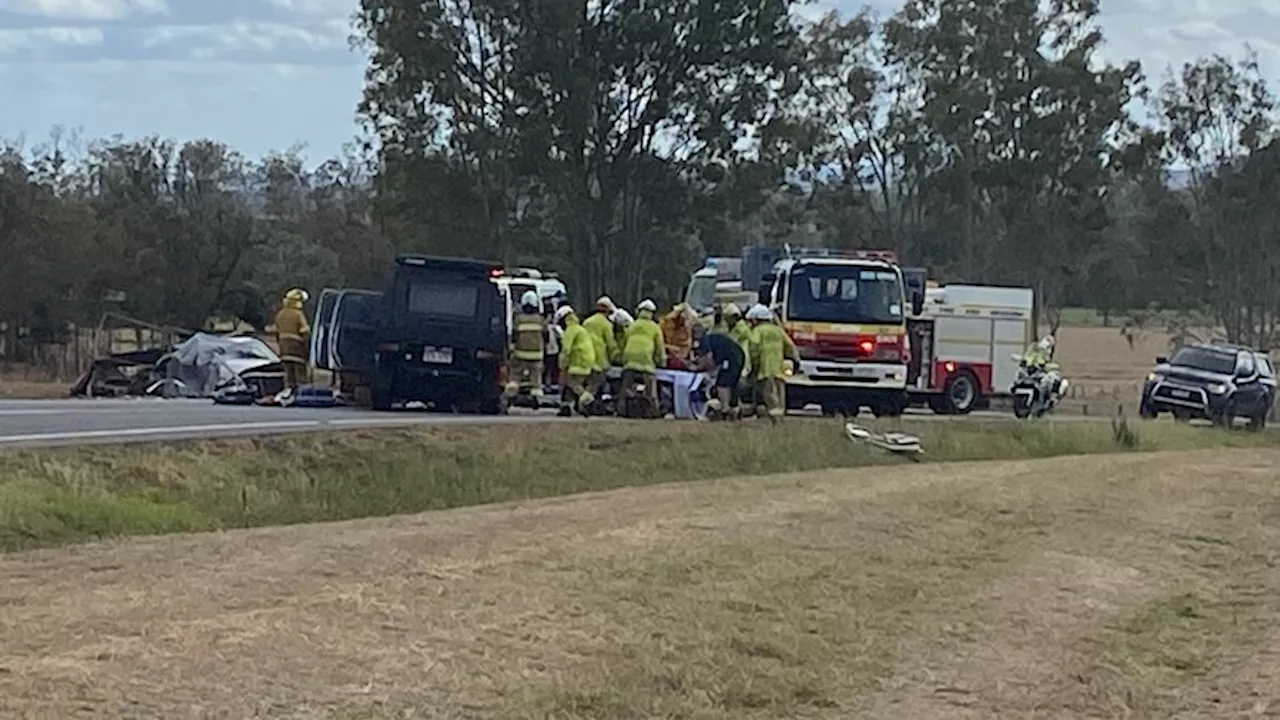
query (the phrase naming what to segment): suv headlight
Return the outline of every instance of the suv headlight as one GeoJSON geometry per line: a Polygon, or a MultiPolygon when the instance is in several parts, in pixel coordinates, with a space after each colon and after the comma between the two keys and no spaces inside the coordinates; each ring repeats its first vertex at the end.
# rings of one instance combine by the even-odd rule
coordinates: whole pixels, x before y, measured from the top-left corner
{"type": "Polygon", "coordinates": [[[1229,388],[1224,384],[1212,384],[1207,387],[1207,390],[1211,393],[1217,395],[1225,394],[1229,388]]]}
{"type": "Polygon", "coordinates": [[[1162,376],[1157,373],[1153,372],[1148,374],[1147,378],[1147,382],[1154,382],[1161,379],[1162,376]]]}

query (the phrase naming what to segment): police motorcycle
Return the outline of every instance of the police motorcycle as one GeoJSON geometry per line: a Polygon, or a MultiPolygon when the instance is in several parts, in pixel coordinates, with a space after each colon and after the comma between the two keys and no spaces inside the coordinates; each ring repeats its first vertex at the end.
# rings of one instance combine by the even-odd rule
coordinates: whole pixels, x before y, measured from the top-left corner
{"type": "Polygon", "coordinates": [[[1011,358],[1019,362],[1018,374],[1012,387],[1014,416],[1019,419],[1036,418],[1052,413],[1065,395],[1070,383],[1061,375],[1059,363],[1050,361],[1041,365],[1029,363],[1024,355],[1014,354],[1011,358]]]}

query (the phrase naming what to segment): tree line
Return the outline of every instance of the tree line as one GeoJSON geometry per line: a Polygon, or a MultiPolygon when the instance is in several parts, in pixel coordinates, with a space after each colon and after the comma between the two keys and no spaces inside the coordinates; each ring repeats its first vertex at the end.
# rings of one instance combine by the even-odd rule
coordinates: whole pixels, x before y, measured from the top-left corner
{"type": "Polygon", "coordinates": [[[34,337],[54,337],[69,323],[93,322],[107,309],[179,327],[199,327],[209,315],[233,314],[260,325],[280,292],[292,286],[375,285],[395,253],[409,251],[480,257],[559,271],[580,303],[605,292],[626,303],[647,296],[674,302],[701,259],[755,244],[890,248],[940,280],[1033,286],[1047,310],[1078,304],[1106,311],[1153,307],[1210,313],[1234,340],[1270,346],[1280,314],[1280,220],[1277,216],[1280,157],[1274,99],[1252,52],[1201,58],[1152,79],[1137,62],[1106,63],[1096,0],[993,0],[983,3],[910,0],[891,17],[829,15],[801,20],[798,0],[688,0],[679,4],[623,0],[555,4],[528,0],[362,0],[352,27],[370,56],[358,139],[341,155],[309,168],[295,151],[253,160],[208,139],[178,144],[158,137],[85,143],[60,132],[38,147],[10,146],[0,157],[0,317],[34,337]]]}

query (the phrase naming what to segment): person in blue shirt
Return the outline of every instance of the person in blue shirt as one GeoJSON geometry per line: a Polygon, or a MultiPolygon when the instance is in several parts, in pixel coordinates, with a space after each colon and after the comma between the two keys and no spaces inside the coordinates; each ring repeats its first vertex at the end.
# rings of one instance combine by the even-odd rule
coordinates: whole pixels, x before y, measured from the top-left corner
{"type": "Polygon", "coordinates": [[[713,416],[724,417],[732,417],[735,413],[733,402],[746,360],[745,354],[740,344],[731,336],[719,333],[705,333],[698,338],[694,347],[694,366],[697,371],[706,373],[715,372],[715,397],[708,402],[708,409],[713,416]]]}

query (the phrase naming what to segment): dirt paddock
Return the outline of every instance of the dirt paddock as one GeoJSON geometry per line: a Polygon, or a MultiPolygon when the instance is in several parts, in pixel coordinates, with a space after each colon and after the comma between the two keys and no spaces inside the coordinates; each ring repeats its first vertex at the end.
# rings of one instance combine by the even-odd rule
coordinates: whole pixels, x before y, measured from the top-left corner
{"type": "Polygon", "coordinates": [[[377,520],[142,540],[0,556],[0,716],[19,718],[406,718],[916,718],[1249,717],[1280,712],[1280,452],[1246,450],[1078,457],[1031,461],[887,467],[646,488],[377,520]]]}

